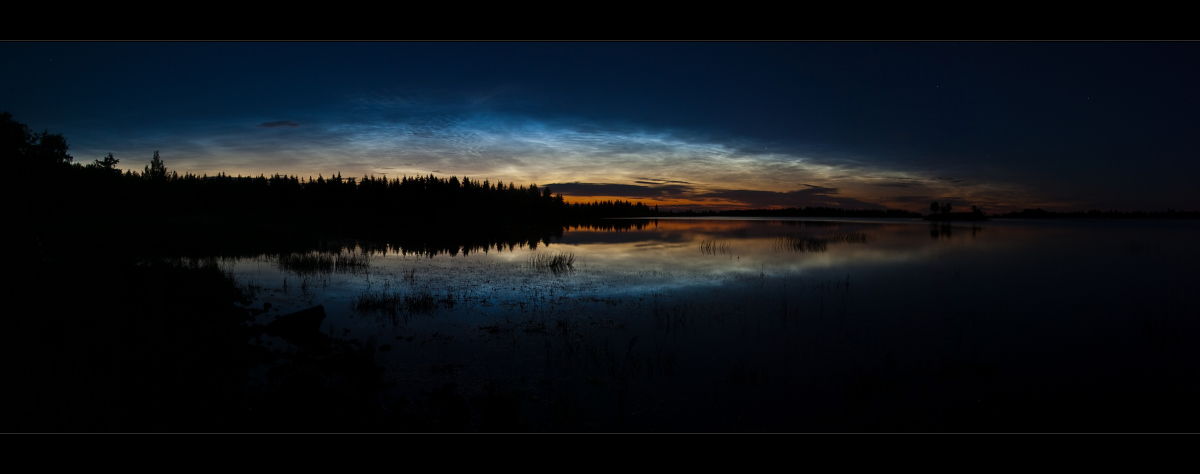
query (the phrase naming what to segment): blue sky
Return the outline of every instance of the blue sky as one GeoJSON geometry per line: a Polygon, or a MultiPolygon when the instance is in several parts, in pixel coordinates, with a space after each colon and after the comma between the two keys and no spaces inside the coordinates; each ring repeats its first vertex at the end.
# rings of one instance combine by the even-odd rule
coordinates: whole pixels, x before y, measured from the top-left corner
{"type": "Polygon", "coordinates": [[[1187,43],[364,43],[0,43],[0,108],[32,128],[64,134],[77,160],[88,162],[112,151],[124,168],[141,169],[157,149],[170,169],[198,173],[389,176],[434,174],[547,185],[571,199],[622,198],[669,206],[708,207],[832,206],[921,210],[933,199],[1000,210],[1039,207],[1051,209],[1200,209],[1200,193],[1191,181],[1200,168],[1200,47],[1187,43]]]}

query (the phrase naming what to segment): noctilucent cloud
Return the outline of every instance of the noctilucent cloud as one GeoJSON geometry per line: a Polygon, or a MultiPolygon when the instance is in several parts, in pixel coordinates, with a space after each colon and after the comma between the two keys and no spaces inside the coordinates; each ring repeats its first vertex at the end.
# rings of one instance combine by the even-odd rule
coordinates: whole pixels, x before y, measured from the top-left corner
{"type": "Polygon", "coordinates": [[[748,208],[812,206],[922,210],[934,199],[999,211],[1036,207],[1052,210],[1200,210],[1200,188],[1193,183],[1200,166],[1200,46],[1192,43],[87,43],[0,43],[0,108],[34,129],[66,135],[76,161],[89,162],[112,151],[122,167],[140,171],[157,149],[171,170],[201,174],[330,176],[437,175],[548,186],[571,201],[630,199],[668,208],[748,208]]]}

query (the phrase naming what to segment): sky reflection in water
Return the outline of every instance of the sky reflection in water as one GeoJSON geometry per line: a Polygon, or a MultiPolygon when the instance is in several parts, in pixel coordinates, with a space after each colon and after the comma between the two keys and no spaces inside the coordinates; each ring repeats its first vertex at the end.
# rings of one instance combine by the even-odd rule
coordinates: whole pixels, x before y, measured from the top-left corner
{"type": "Polygon", "coordinates": [[[276,257],[242,260],[229,267],[242,281],[258,287],[257,303],[271,302],[276,315],[323,303],[329,316],[322,331],[387,345],[388,377],[402,387],[426,387],[453,380],[469,391],[485,382],[520,387],[529,379],[558,380],[556,389],[591,404],[592,429],[635,429],[622,421],[626,395],[644,405],[638,429],[728,429],[726,415],[754,421],[755,429],[884,429],[890,418],[862,419],[845,395],[898,374],[909,395],[871,395],[870,399],[933,419],[952,418],[985,398],[1014,405],[1056,403],[1083,390],[1155,390],[1181,373],[1195,374],[1200,355],[1190,341],[1199,333],[1190,296],[1200,280],[1194,270],[1200,226],[1193,222],[1117,221],[1014,221],[938,224],[907,220],[817,220],[659,219],[625,231],[572,229],[546,246],[452,256],[372,255],[369,266],[342,272],[301,274],[281,268],[276,257]],[[435,309],[389,313],[353,311],[352,303],[364,294],[426,295],[440,302],[435,309]],[[576,256],[573,270],[557,272],[529,267],[531,255],[564,253],[576,256]],[[701,416],[712,409],[693,395],[708,392],[733,412],[701,416]],[[946,373],[968,373],[969,387],[948,381],[946,373]],[[674,408],[654,412],[668,399],[674,408]]]}

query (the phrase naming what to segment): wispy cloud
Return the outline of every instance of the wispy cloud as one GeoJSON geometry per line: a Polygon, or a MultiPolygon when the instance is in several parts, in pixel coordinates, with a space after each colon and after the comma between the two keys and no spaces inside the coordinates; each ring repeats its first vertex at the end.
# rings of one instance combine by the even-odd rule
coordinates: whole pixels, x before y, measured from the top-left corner
{"type": "Polygon", "coordinates": [[[567,196],[608,196],[635,199],[678,198],[687,196],[692,192],[693,188],[689,186],[677,185],[663,185],[655,186],[620,184],[596,183],[585,183],[575,182],[573,183],[554,183],[545,185],[554,192],[563,194],[567,196]]]}
{"type": "Polygon", "coordinates": [[[846,196],[839,195],[838,189],[813,185],[807,185],[808,189],[781,192],[743,189],[723,190],[697,194],[695,198],[701,200],[718,200],[742,206],[757,208],[780,207],[837,207],[861,209],[881,209],[885,206],[846,196]]]}
{"type": "Polygon", "coordinates": [[[692,200],[702,206],[831,206],[873,208],[905,200],[883,196],[886,188],[921,190],[910,195],[970,195],[965,189],[988,189],[986,203],[1012,202],[1004,186],[973,183],[932,170],[918,171],[884,167],[864,158],[766,146],[737,138],[708,136],[691,131],[646,127],[568,117],[537,117],[493,110],[479,104],[489,101],[444,105],[414,97],[382,96],[356,98],[349,103],[326,111],[287,112],[297,120],[265,120],[261,118],[207,123],[179,124],[147,132],[122,145],[93,150],[98,157],[109,151],[131,150],[138,157],[160,149],[172,170],[214,173],[327,175],[338,171],[347,176],[445,174],[508,182],[550,184],[554,191],[573,196],[613,196],[631,199],[692,200]]]}
{"type": "Polygon", "coordinates": [[[927,203],[939,198],[932,196],[927,196],[923,195],[913,196],[895,196],[887,197],[887,199],[894,202],[909,203],[927,203]]]}
{"type": "Polygon", "coordinates": [[[693,184],[687,181],[673,180],[658,178],[638,177],[636,182],[648,184],[693,184]]]}
{"type": "Polygon", "coordinates": [[[259,124],[258,126],[267,128],[284,127],[297,127],[301,124],[295,122],[289,121],[276,121],[272,122],[264,122],[259,124]]]}
{"type": "Polygon", "coordinates": [[[916,180],[892,180],[888,181],[870,183],[872,186],[885,187],[914,188],[912,187],[924,187],[924,184],[916,180]]]}

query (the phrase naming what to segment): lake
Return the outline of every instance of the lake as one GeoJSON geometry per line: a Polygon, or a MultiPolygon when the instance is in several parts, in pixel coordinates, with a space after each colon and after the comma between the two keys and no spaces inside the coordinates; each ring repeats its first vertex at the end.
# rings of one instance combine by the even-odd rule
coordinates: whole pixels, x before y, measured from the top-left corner
{"type": "MultiPolygon", "coordinates": [[[[257,322],[319,305],[326,311],[321,332],[373,348],[387,388],[378,396],[385,407],[434,406],[437,397],[481,403],[485,396],[507,400],[522,428],[537,431],[1126,431],[1188,429],[1198,385],[1197,302],[1200,224],[1192,221],[1057,220],[932,223],[902,219],[659,219],[611,220],[602,225],[573,227],[541,241],[444,252],[413,251],[379,242],[346,245],[342,250],[227,259],[221,265],[254,295],[254,307],[270,306],[257,322]]],[[[287,352],[288,342],[264,335],[261,344],[287,352]]],[[[251,381],[267,388],[273,383],[263,369],[251,381]]]]}

